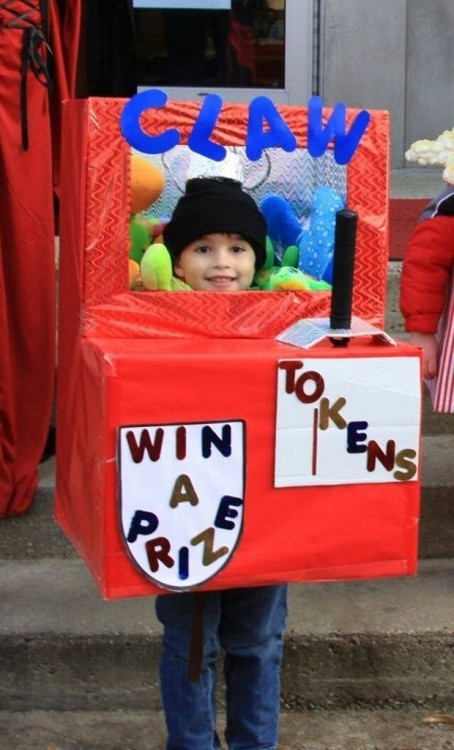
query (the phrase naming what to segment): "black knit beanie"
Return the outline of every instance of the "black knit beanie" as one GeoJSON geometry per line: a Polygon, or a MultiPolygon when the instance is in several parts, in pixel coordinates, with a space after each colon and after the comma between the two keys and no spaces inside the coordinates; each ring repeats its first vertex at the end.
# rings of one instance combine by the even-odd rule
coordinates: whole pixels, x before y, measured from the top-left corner
{"type": "Polygon", "coordinates": [[[194,178],[187,181],[185,194],[179,199],[170,221],[163,230],[164,243],[174,261],[185,247],[199,238],[212,233],[235,233],[241,235],[251,244],[256,256],[256,269],[261,268],[266,258],[266,223],[253,199],[243,191],[240,183],[229,178],[194,178]]]}

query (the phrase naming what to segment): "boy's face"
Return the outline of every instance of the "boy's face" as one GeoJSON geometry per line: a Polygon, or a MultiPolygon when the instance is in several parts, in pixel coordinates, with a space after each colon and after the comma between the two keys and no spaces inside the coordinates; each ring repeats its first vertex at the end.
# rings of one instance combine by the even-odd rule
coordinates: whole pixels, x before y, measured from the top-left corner
{"type": "Polygon", "coordinates": [[[198,239],[187,246],[181,251],[174,268],[176,275],[190,285],[194,290],[207,291],[239,291],[248,289],[252,282],[255,270],[256,257],[252,246],[240,235],[228,233],[212,233],[198,239]]]}

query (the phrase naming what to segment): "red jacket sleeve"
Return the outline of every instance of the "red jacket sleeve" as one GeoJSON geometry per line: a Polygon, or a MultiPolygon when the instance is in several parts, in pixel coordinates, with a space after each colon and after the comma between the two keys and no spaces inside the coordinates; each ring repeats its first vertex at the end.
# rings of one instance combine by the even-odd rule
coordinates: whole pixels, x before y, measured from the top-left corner
{"type": "Polygon", "coordinates": [[[405,321],[405,330],[411,332],[436,333],[440,317],[445,304],[446,295],[454,264],[454,216],[438,215],[422,221],[417,225],[411,236],[404,255],[400,289],[400,309],[405,321]]]}

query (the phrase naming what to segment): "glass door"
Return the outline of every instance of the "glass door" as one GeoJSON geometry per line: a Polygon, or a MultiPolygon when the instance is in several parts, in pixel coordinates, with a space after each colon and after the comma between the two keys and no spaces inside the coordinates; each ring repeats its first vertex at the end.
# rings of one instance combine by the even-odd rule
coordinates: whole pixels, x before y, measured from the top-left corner
{"type": "Polygon", "coordinates": [[[313,0],[134,0],[136,35],[136,51],[139,91],[149,88],[162,88],[173,99],[195,99],[208,93],[219,93],[225,101],[247,102],[258,95],[265,95],[277,103],[306,104],[312,92],[312,62],[313,0]]]}

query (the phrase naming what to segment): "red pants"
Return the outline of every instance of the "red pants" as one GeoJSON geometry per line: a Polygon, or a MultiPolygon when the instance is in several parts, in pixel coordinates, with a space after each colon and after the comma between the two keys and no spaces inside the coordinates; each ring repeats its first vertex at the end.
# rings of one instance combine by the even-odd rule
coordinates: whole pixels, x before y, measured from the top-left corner
{"type": "MultiPolygon", "coordinates": [[[[24,22],[16,22],[8,5],[0,2],[0,423],[0,516],[21,514],[30,506],[37,484],[37,470],[49,428],[55,372],[55,278],[51,140],[51,132],[47,89],[28,66],[25,76],[26,88],[24,97],[24,77],[21,73],[23,58],[25,24],[39,24],[41,20],[39,10],[30,12],[30,3],[13,3],[14,12],[28,14],[24,22]],[[26,101],[26,121],[28,133],[28,149],[24,150],[23,130],[24,122],[24,101],[26,101]]],[[[43,44],[40,53],[45,57],[45,48],[43,44]]]]}

